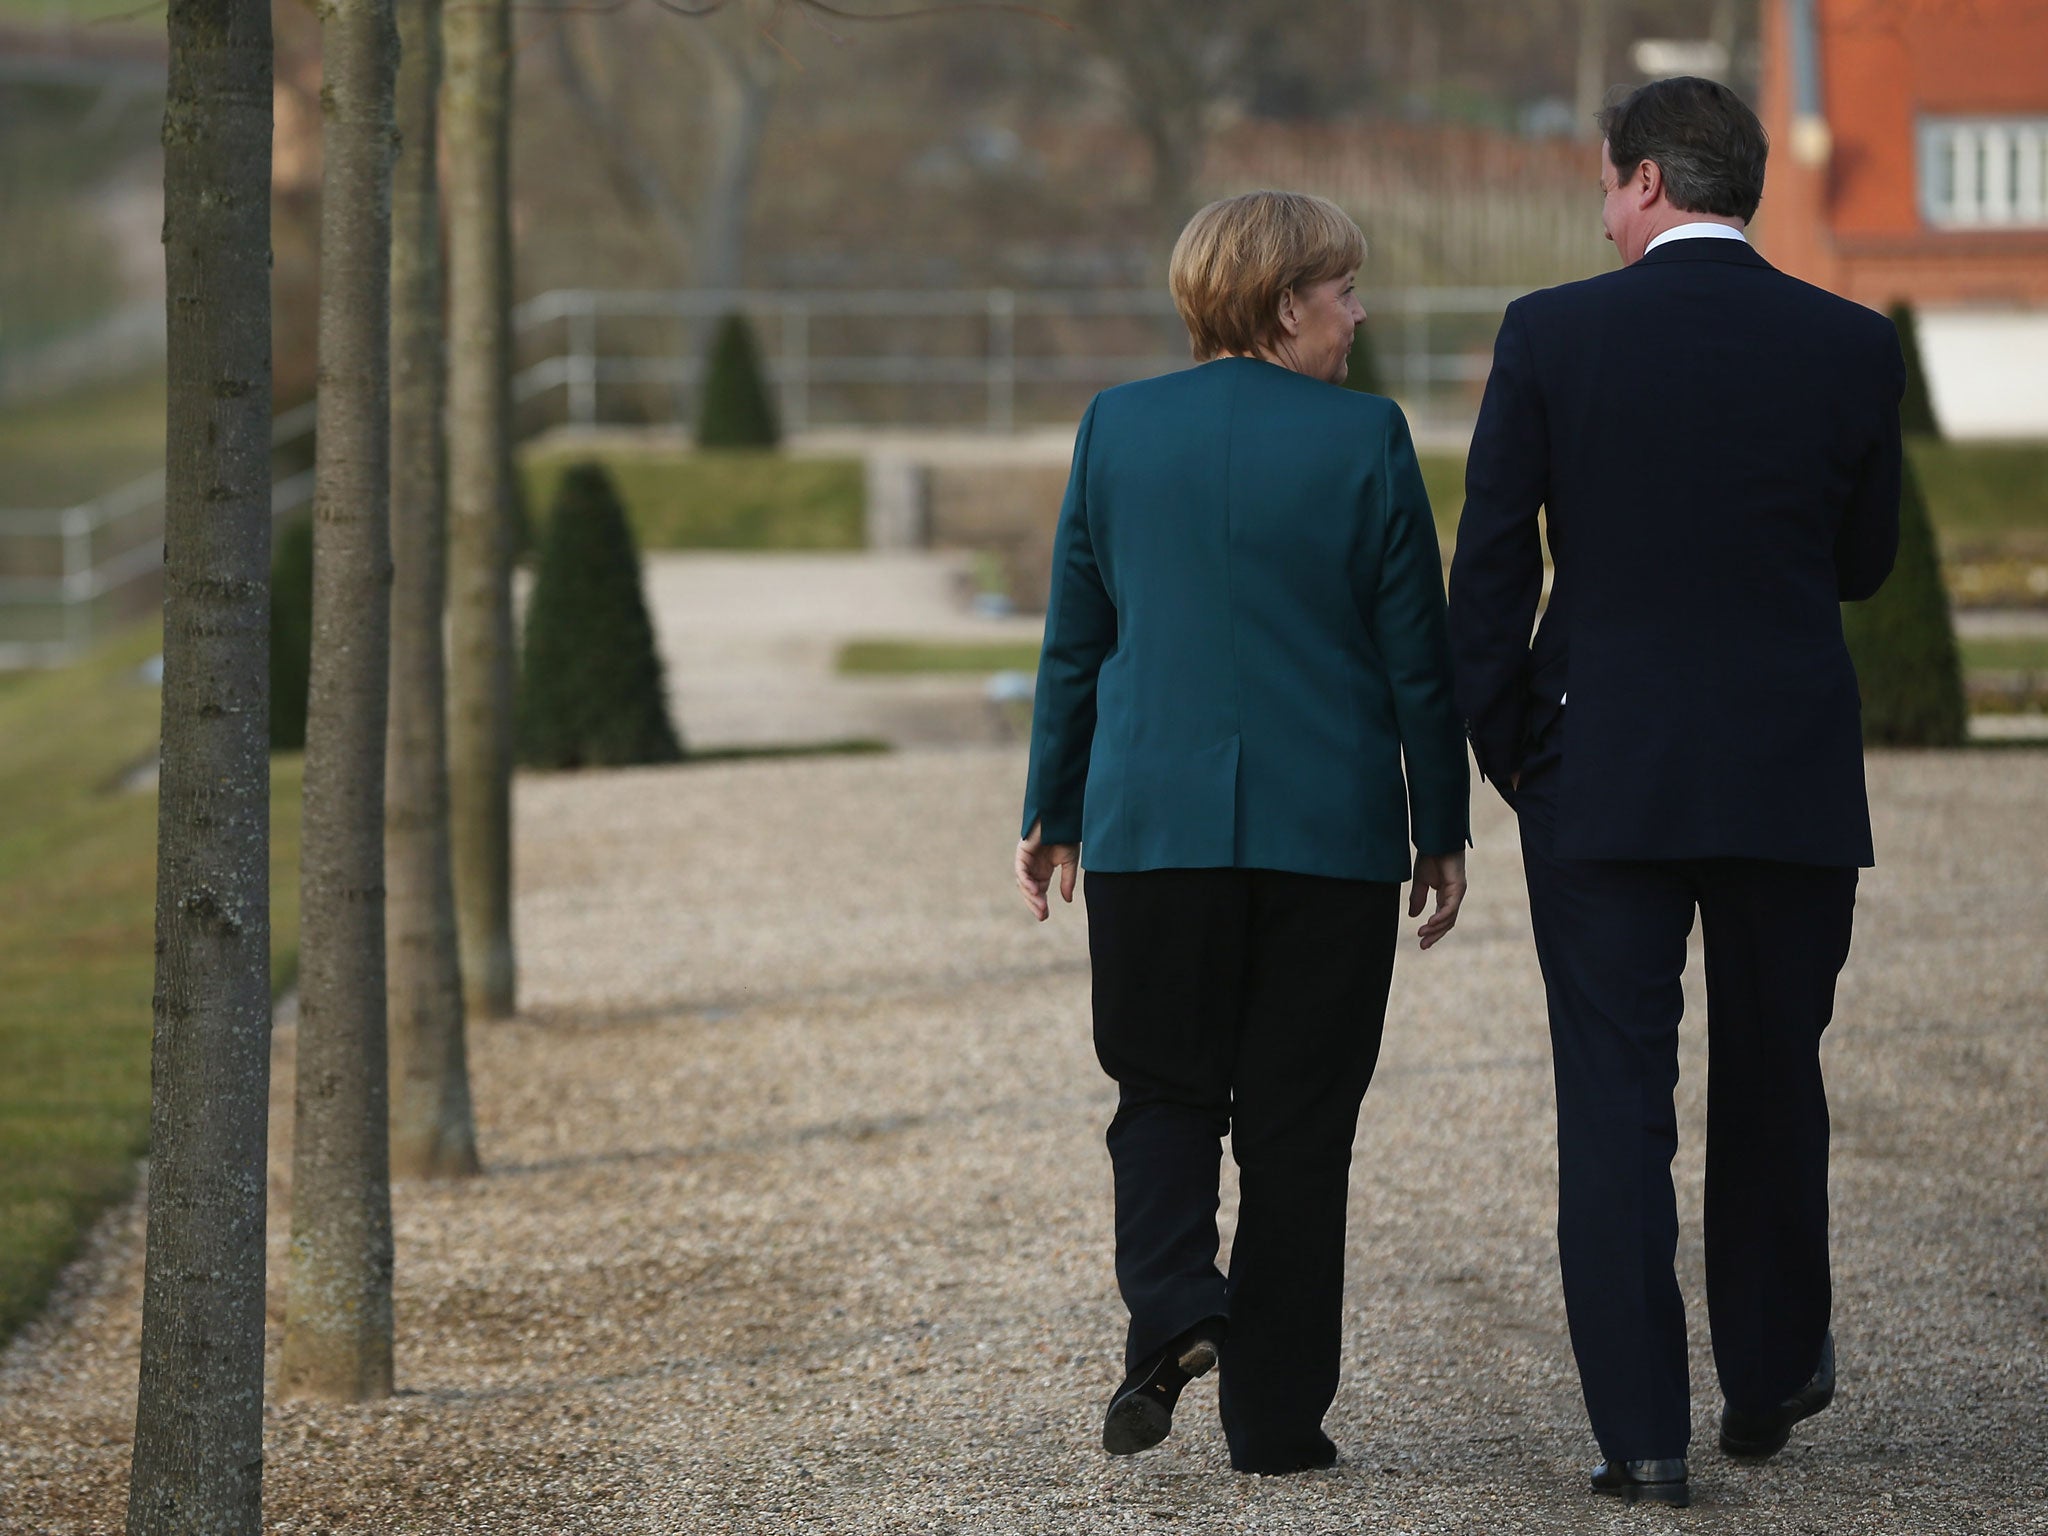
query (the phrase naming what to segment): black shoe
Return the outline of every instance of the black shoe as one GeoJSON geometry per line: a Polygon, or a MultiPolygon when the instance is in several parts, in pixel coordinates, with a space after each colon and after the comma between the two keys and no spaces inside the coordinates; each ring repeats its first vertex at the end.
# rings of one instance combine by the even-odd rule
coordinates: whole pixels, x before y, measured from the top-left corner
{"type": "Polygon", "coordinates": [[[1218,1364],[1224,1320],[1212,1317],[1194,1326],[1149,1358],[1122,1383],[1110,1403],[1104,1420],[1102,1447],[1111,1455],[1131,1455],[1160,1444],[1170,1434],[1173,1409],[1188,1382],[1209,1372],[1218,1364]]]}
{"type": "Polygon", "coordinates": [[[1643,1460],[1601,1461],[1591,1473],[1590,1484],[1592,1492],[1619,1495],[1629,1503],[1650,1502],[1681,1508],[1690,1504],[1685,1457],[1643,1460]]]}
{"type": "Polygon", "coordinates": [[[1773,1410],[1759,1415],[1725,1405],[1720,1422],[1719,1446],[1728,1456],[1747,1459],[1767,1459],[1787,1445],[1794,1425],[1826,1409],[1833,1400],[1836,1382],[1834,1341],[1831,1333],[1825,1335],[1819,1365],[1807,1384],[1773,1410]]]}
{"type": "Polygon", "coordinates": [[[1336,1446],[1325,1436],[1319,1434],[1315,1437],[1319,1443],[1309,1448],[1278,1459],[1254,1460],[1239,1460],[1233,1456],[1233,1469],[1240,1473],[1262,1476],[1285,1476],[1307,1471],[1327,1469],[1336,1466],[1339,1460],[1336,1446]]]}

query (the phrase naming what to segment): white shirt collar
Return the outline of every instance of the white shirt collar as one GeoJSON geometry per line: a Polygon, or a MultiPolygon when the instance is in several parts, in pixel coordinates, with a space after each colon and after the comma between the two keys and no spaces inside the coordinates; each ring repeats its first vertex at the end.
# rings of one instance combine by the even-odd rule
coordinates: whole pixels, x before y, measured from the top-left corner
{"type": "Polygon", "coordinates": [[[1715,238],[1740,240],[1746,242],[1746,234],[1741,230],[1724,224],[1709,222],[1691,222],[1670,228],[1652,239],[1645,248],[1645,254],[1668,242],[1690,238],[1715,238]]]}

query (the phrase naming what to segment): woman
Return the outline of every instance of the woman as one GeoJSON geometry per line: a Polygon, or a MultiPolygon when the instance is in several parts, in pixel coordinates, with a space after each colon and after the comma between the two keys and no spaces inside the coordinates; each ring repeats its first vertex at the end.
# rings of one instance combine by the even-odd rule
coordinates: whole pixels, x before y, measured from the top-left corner
{"type": "Polygon", "coordinates": [[[1399,920],[1399,884],[1412,873],[1411,917],[1437,892],[1419,937],[1425,950],[1452,928],[1464,890],[1468,786],[1462,730],[1453,712],[1439,549],[1406,422],[1390,400],[1339,389],[1361,309],[1352,289],[1365,241],[1343,212],[1317,197],[1262,191],[1210,204],[1181,233],[1169,281],[1200,367],[1103,392],[1083,416],[1057,533],[1016,880],[1042,921],[1055,869],[1068,902],[1084,848],[1097,1056],[1120,1090],[1107,1138],[1115,1181],[1117,1278],[1130,1315],[1126,1374],[1105,1415],[1104,1448],[1125,1455],[1159,1443],[1184,1384],[1221,1362],[1221,1413],[1234,1467],[1277,1474],[1335,1462],[1321,1423],[1337,1385],[1348,1168],[1358,1112],[1377,1057],[1399,920]],[[1228,1131],[1241,1175],[1241,1203],[1228,1280],[1216,1266],[1220,1138],[1228,1131]]]}

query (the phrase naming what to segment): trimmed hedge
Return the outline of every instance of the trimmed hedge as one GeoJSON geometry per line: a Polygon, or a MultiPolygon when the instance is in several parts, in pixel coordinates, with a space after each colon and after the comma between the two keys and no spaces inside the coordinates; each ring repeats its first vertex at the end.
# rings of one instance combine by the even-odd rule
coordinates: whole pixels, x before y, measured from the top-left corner
{"type": "Polygon", "coordinates": [[[269,740],[272,751],[299,751],[305,748],[310,681],[313,574],[313,532],[310,517],[299,517],[279,528],[273,553],[270,648],[270,707],[269,740]]]}
{"type": "Polygon", "coordinates": [[[1903,468],[1900,547],[1893,571],[1876,596],[1865,602],[1844,605],[1844,628],[1861,687],[1863,732],[1866,745],[1940,747],[1961,745],[1967,740],[1967,707],[1960,662],[1937,545],[1911,458],[1903,468]]]}
{"type": "Polygon", "coordinates": [[[579,463],[564,473],[540,546],[535,580],[527,611],[517,716],[517,754],[522,763],[547,769],[671,762],[683,755],[666,706],[663,670],[642,590],[640,562],[622,504],[607,473],[596,463],[579,463]]]}
{"type": "Polygon", "coordinates": [[[1924,437],[1907,439],[1907,451],[1914,464],[1938,532],[1948,549],[1960,544],[2038,555],[2048,544],[2048,442],[1945,442],[1924,437]]]}
{"type": "Polygon", "coordinates": [[[781,436],[778,418],[764,379],[751,327],[742,314],[728,313],[721,322],[708,360],[698,428],[698,445],[704,448],[772,448],[779,445],[781,436]]]}
{"type": "Polygon", "coordinates": [[[509,559],[514,568],[529,566],[536,552],[535,534],[526,477],[519,471],[516,453],[508,489],[508,507],[509,559]]]}
{"type": "Polygon", "coordinates": [[[1368,324],[1361,324],[1355,330],[1348,360],[1348,371],[1343,387],[1356,391],[1380,395],[1386,394],[1375,347],[1368,324]]]}
{"type": "MultiPolygon", "coordinates": [[[[637,544],[644,549],[857,550],[865,547],[863,466],[859,459],[794,458],[763,450],[724,450],[701,453],[621,447],[594,454],[569,455],[545,448],[527,454],[522,473],[531,504],[538,509],[550,506],[563,473],[572,464],[591,457],[604,465],[624,501],[637,544]]],[[[545,539],[545,517],[535,518],[536,543],[545,539]]]]}
{"type": "Polygon", "coordinates": [[[1891,307],[1890,316],[1898,332],[1905,367],[1906,383],[1900,406],[1901,430],[1909,437],[1922,437],[1938,441],[1942,435],[1934,411],[1918,342],[1915,312],[1909,303],[1900,300],[1891,307]]]}

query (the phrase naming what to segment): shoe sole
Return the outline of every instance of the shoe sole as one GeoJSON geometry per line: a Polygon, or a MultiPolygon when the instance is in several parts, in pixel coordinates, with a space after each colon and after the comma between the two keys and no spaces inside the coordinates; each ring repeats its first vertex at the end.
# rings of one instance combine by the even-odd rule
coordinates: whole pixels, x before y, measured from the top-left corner
{"type": "Polygon", "coordinates": [[[1201,1339],[1194,1342],[1188,1350],[1180,1356],[1177,1362],[1180,1369],[1192,1379],[1205,1375],[1217,1365],[1219,1358],[1217,1347],[1212,1340],[1201,1339]]]}
{"type": "Polygon", "coordinates": [[[1631,1485],[1624,1496],[1629,1504],[1648,1503],[1677,1508],[1688,1508],[1690,1504],[1689,1489],[1685,1484],[1670,1485],[1648,1484],[1631,1485]]]}
{"type": "Polygon", "coordinates": [[[1788,1422],[1780,1433],[1770,1439],[1746,1441],[1730,1436],[1725,1429],[1720,1433],[1719,1444],[1723,1453],[1733,1459],[1748,1461],[1762,1461],[1773,1457],[1788,1444],[1797,1425],[1819,1414],[1831,1405],[1834,1394],[1832,1390],[1807,1410],[1788,1422]]]}
{"type": "Polygon", "coordinates": [[[1733,1459],[1745,1461],[1762,1461],[1773,1457],[1788,1444],[1791,1436],[1791,1425],[1773,1440],[1757,1441],[1743,1441],[1735,1439],[1724,1432],[1719,1438],[1719,1446],[1723,1454],[1733,1459]]]}
{"type": "MultiPolygon", "coordinates": [[[[1102,1441],[1105,1451],[1112,1455],[1131,1455],[1153,1448],[1164,1441],[1171,1432],[1172,1412],[1166,1405],[1142,1391],[1133,1391],[1114,1404],[1106,1415],[1102,1441]]],[[[1180,1370],[1192,1379],[1206,1374],[1218,1364],[1217,1347],[1209,1340],[1198,1340],[1175,1361],[1180,1370]]]]}
{"type": "Polygon", "coordinates": [[[1684,1483],[1630,1483],[1609,1487],[1596,1486],[1591,1491],[1600,1496],[1618,1498],[1627,1504],[1652,1503],[1674,1508],[1688,1508],[1690,1503],[1689,1486],[1684,1483]]]}
{"type": "Polygon", "coordinates": [[[1815,1373],[1817,1381],[1823,1374],[1827,1379],[1826,1386],[1809,1405],[1788,1420],[1775,1435],[1753,1440],[1746,1440],[1730,1435],[1727,1429],[1725,1409],[1719,1439],[1720,1450],[1730,1458],[1746,1461],[1762,1461],[1774,1456],[1788,1444],[1796,1425],[1819,1414],[1831,1405],[1836,1392],[1835,1363],[1835,1346],[1832,1332],[1824,1336],[1821,1364],[1815,1373]]]}

